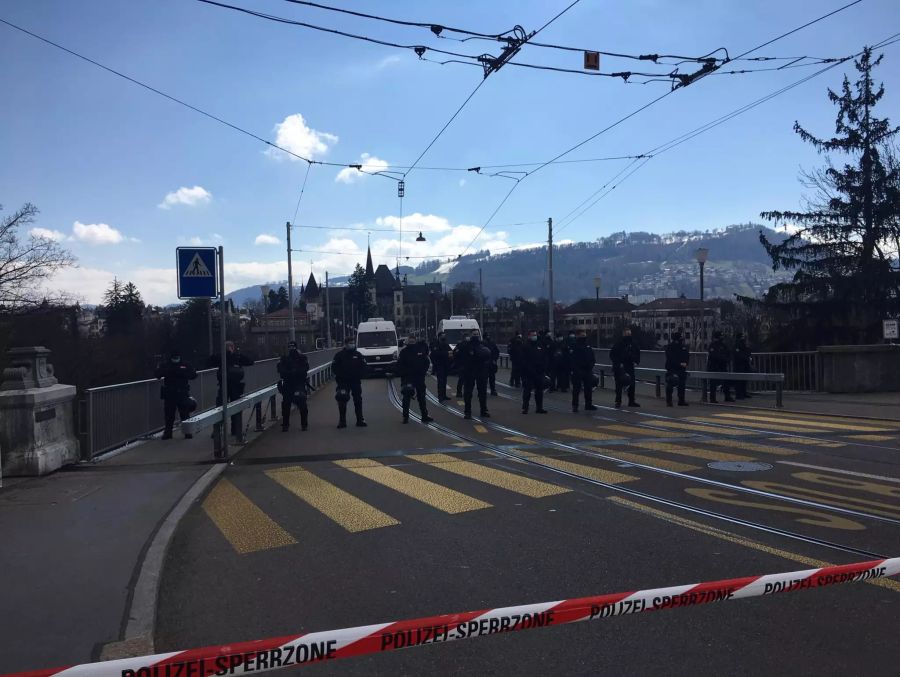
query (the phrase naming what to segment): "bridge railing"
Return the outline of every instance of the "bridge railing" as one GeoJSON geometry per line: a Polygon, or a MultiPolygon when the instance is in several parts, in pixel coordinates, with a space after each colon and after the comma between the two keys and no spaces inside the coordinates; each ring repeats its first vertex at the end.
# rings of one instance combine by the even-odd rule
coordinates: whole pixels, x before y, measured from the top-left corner
{"type": "MultiPolygon", "coordinates": [[[[84,460],[89,460],[103,453],[160,431],[164,426],[163,408],[160,396],[161,381],[155,378],[127,383],[109,385],[85,390],[79,401],[79,435],[81,439],[81,455],[84,460]]],[[[198,378],[191,382],[191,394],[198,403],[197,414],[214,409],[218,390],[217,368],[198,371],[198,378]]],[[[244,369],[245,391],[253,392],[275,384],[278,379],[276,366],[278,357],[259,361],[244,369]]],[[[330,362],[335,350],[307,352],[311,369],[330,362]]]]}

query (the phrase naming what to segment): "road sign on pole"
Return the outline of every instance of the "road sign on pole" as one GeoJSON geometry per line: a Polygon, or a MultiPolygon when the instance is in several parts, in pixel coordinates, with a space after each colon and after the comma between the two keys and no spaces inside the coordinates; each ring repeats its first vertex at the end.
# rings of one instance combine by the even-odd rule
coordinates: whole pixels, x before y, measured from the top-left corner
{"type": "Polygon", "coordinates": [[[884,339],[888,339],[888,340],[900,338],[900,332],[898,332],[898,320],[894,319],[885,319],[883,322],[883,333],[884,339]]]}
{"type": "Polygon", "coordinates": [[[176,251],[176,258],[178,282],[178,298],[182,299],[197,298],[215,298],[218,292],[217,277],[216,248],[178,247],[176,251]]]}

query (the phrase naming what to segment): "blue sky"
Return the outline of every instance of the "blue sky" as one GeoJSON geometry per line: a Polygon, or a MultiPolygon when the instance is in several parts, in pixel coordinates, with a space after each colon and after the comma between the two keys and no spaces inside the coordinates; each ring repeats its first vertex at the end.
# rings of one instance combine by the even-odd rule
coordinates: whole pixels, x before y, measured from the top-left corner
{"type": "MultiPolygon", "coordinates": [[[[6,26],[0,25],[0,77],[4,101],[0,109],[0,202],[7,213],[29,200],[40,207],[39,232],[62,239],[78,258],[79,268],[60,274],[55,283],[95,303],[114,275],[134,281],[150,303],[175,301],[174,247],[194,243],[225,245],[227,289],[286,278],[285,221],[292,220],[307,165],[272,153],[251,139],[6,26]]],[[[323,161],[410,164],[482,78],[479,68],[421,62],[414,53],[274,23],[190,0],[33,0],[0,3],[0,16],[252,131],[323,161]]],[[[795,119],[822,135],[833,132],[834,109],[825,99],[825,86],[838,87],[847,63],[655,159],[557,235],[557,239],[588,240],[619,230],[704,229],[757,220],[760,210],[799,207],[802,195],[797,172],[823,161],[791,131],[795,119]]],[[[669,89],[665,82],[645,85],[507,66],[491,76],[420,163],[425,168],[545,161],[669,89]]],[[[540,35],[541,41],[617,52],[701,55],[725,45],[733,56],[843,4],[838,2],[683,0],[581,1],[540,35]]],[[[295,253],[296,275],[348,273],[364,251],[369,227],[376,262],[393,263],[397,255],[399,204],[394,180],[353,173],[343,181],[337,167],[312,166],[293,237],[295,248],[336,253],[295,253]],[[363,229],[329,231],[301,226],[363,229]]],[[[570,155],[572,159],[641,153],[817,70],[798,68],[784,71],[711,76],[680,90],[570,155]]],[[[403,256],[453,256],[463,251],[512,185],[509,179],[416,169],[407,177],[403,224],[403,256]],[[428,242],[413,242],[422,229],[428,242]]],[[[559,221],[629,161],[551,165],[523,181],[472,248],[533,244],[546,238],[546,217],[559,221]]],[[[333,4],[377,14],[499,33],[517,24],[533,31],[569,2],[527,1],[389,2],[334,0],[333,4]]],[[[900,9],[895,0],[868,0],[755,53],[773,56],[843,56],[900,31],[900,9]]],[[[427,30],[387,25],[274,0],[232,0],[231,4],[405,44],[423,43],[452,51],[500,53],[497,43],[437,40],[427,30]]],[[[895,114],[900,94],[900,45],[891,45],[877,74],[888,88],[880,113],[895,114]]],[[[526,47],[518,60],[581,68],[581,54],[526,47]]],[[[653,65],[603,57],[600,70],[654,69],[653,65]]],[[[769,65],[743,61],[741,68],[769,65]]]]}

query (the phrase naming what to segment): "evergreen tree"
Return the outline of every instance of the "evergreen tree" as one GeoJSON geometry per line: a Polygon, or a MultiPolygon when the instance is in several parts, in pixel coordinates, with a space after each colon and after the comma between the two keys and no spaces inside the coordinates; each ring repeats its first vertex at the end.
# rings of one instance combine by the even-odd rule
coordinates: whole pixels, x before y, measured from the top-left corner
{"type": "Polygon", "coordinates": [[[275,312],[279,308],[278,303],[278,293],[274,290],[269,290],[267,297],[267,305],[266,312],[269,313],[275,312]]]}
{"type": "Polygon", "coordinates": [[[277,292],[277,309],[281,309],[288,308],[289,304],[289,298],[287,290],[284,286],[280,286],[277,292]]]}
{"type": "Polygon", "coordinates": [[[783,313],[783,320],[797,343],[852,342],[871,341],[879,336],[881,318],[894,316],[900,308],[900,272],[895,268],[900,231],[900,172],[892,143],[900,128],[892,127],[887,118],[876,118],[873,110],[884,95],[884,85],[874,85],[871,72],[882,60],[874,59],[868,47],[854,64],[860,75],[853,86],[845,75],[840,94],[828,89],[829,100],[838,107],[835,134],[830,138],[819,138],[795,122],[794,131],[823,154],[841,153],[848,157],[843,166],[835,166],[829,158],[826,168],[802,175],[804,185],[816,192],[807,202],[807,211],[765,211],[761,217],[794,226],[794,232],[779,244],[760,234],[760,240],[772,260],[774,269],[795,270],[792,281],[772,286],[765,299],[767,306],[783,313]]]}
{"type": "Polygon", "coordinates": [[[368,318],[374,310],[369,294],[366,270],[358,263],[348,280],[347,299],[348,303],[352,303],[359,313],[361,318],[368,318]]]}
{"type": "Polygon", "coordinates": [[[113,282],[104,295],[107,324],[107,334],[112,335],[133,333],[140,328],[143,316],[144,306],[140,293],[134,284],[130,282],[123,284],[115,277],[113,282]]]}

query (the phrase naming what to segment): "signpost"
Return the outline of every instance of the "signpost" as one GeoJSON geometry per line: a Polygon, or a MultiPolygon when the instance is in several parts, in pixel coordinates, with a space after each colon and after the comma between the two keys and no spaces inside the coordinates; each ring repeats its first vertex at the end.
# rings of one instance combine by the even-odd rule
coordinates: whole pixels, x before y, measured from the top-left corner
{"type": "Polygon", "coordinates": [[[211,247],[176,247],[177,283],[179,299],[205,298],[210,300],[218,296],[220,305],[220,346],[221,354],[220,377],[220,398],[222,406],[222,421],[217,439],[216,452],[217,458],[227,459],[228,447],[227,434],[227,369],[226,336],[226,308],[224,286],[224,251],[222,245],[218,249],[211,247]]]}
{"type": "Polygon", "coordinates": [[[900,338],[900,328],[898,328],[898,319],[885,319],[883,322],[883,338],[886,340],[895,340],[900,338]]]}

